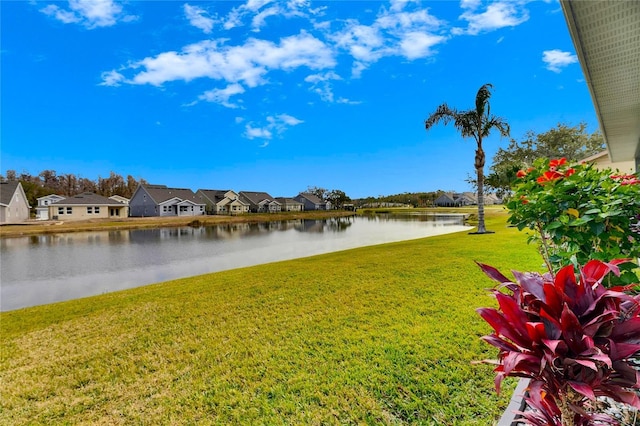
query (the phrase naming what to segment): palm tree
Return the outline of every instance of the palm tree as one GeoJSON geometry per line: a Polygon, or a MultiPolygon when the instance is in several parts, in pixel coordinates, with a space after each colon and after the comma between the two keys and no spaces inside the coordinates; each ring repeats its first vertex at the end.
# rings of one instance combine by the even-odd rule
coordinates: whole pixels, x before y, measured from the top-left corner
{"type": "Polygon", "coordinates": [[[478,223],[478,234],[487,233],[484,221],[484,176],[485,154],[482,145],[483,138],[488,137],[492,129],[496,128],[504,138],[509,136],[510,128],[508,124],[503,118],[492,116],[490,112],[489,100],[493,86],[485,83],[478,91],[476,96],[475,109],[460,111],[451,108],[445,103],[441,104],[425,121],[425,127],[427,131],[436,124],[440,122],[446,125],[451,121],[463,137],[473,137],[477,144],[475,159],[475,167],[477,174],[478,223]]]}

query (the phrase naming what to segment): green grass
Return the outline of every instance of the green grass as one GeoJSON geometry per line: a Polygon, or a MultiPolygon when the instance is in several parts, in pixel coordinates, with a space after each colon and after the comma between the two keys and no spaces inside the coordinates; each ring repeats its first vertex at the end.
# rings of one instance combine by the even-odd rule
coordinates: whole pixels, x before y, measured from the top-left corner
{"type": "Polygon", "coordinates": [[[491,331],[475,312],[475,308],[494,304],[485,289],[493,284],[472,261],[486,262],[503,270],[540,270],[540,258],[521,233],[506,226],[505,214],[496,209],[488,214],[487,227],[497,233],[474,236],[460,233],[358,249],[183,279],[96,297],[9,312],[1,314],[0,394],[0,424],[31,424],[379,424],[490,425],[502,414],[515,383],[510,380],[502,397],[495,396],[491,366],[471,364],[476,360],[494,358],[497,352],[478,338],[491,331]]]}

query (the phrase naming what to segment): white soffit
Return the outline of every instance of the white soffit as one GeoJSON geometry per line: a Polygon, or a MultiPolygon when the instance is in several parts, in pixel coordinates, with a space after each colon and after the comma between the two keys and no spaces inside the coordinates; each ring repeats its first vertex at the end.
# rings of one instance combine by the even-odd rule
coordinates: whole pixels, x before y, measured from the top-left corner
{"type": "Polygon", "coordinates": [[[604,137],[613,162],[630,161],[640,155],[640,0],[630,0],[596,1],[590,0],[561,0],[563,11],[589,88],[604,137]]]}

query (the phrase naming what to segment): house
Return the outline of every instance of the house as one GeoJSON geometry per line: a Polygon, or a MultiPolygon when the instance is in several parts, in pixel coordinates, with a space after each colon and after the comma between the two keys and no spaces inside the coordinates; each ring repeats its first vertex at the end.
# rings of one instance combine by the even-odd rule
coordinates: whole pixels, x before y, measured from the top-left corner
{"type": "Polygon", "coordinates": [[[600,170],[605,169],[611,169],[620,171],[622,173],[635,173],[635,162],[632,160],[623,161],[619,162],[612,162],[608,152],[605,150],[601,152],[586,158],[581,161],[593,164],[595,168],[600,170]]]}
{"type": "Polygon", "coordinates": [[[486,205],[491,205],[502,204],[502,199],[492,193],[488,193],[490,194],[485,194],[484,199],[485,206],[486,205]]]}
{"type": "Polygon", "coordinates": [[[304,210],[330,210],[331,206],[330,202],[326,202],[321,199],[317,196],[315,194],[302,192],[297,195],[294,199],[304,205],[304,210]]]}
{"type": "Polygon", "coordinates": [[[206,213],[211,214],[234,215],[239,214],[248,213],[250,208],[249,204],[240,200],[238,194],[231,190],[215,190],[199,189],[196,193],[197,198],[206,205],[206,213]]]}
{"type": "Polygon", "coordinates": [[[578,59],[581,65],[605,142],[608,155],[613,164],[632,161],[635,171],[640,171],[640,84],[638,84],[638,59],[640,55],[640,43],[638,43],[638,31],[640,20],[640,11],[637,1],[621,1],[601,2],[561,0],[561,4],[578,59]]]}
{"type": "Polygon", "coordinates": [[[176,188],[170,188],[164,185],[160,185],[140,184],[134,193],[129,203],[129,216],[136,217],[165,216],[191,216],[204,215],[206,204],[200,200],[196,196],[190,189],[176,188]]]}
{"type": "Polygon", "coordinates": [[[439,207],[457,207],[460,205],[456,200],[453,193],[446,193],[439,196],[439,197],[434,200],[434,205],[435,205],[439,207]]]}
{"type": "Polygon", "coordinates": [[[118,195],[114,195],[107,198],[109,198],[109,199],[120,203],[126,205],[126,208],[124,212],[125,216],[128,217],[129,215],[129,199],[125,197],[118,195]]]}
{"type": "Polygon", "coordinates": [[[51,204],[65,199],[65,197],[55,194],[50,194],[45,196],[37,198],[36,215],[36,220],[49,220],[50,216],[49,215],[49,206],[51,204]]]}
{"type": "Polygon", "coordinates": [[[0,223],[18,223],[26,221],[30,218],[30,206],[27,200],[23,187],[19,181],[10,181],[6,182],[0,182],[0,223]]]}
{"type": "Polygon", "coordinates": [[[280,197],[276,197],[276,202],[280,203],[282,211],[286,211],[288,212],[292,211],[299,212],[304,210],[304,204],[295,200],[296,199],[290,198],[280,197]]]}
{"type": "Polygon", "coordinates": [[[240,200],[249,205],[249,210],[254,213],[265,212],[273,213],[281,211],[281,204],[275,200],[272,196],[265,192],[260,192],[240,191],[238,195],[240,200]]]}
{"type": "Polygon", "coordinates": [[[88,192],[80,194],[60,200],[49,205],[48,217],[54,220],[81,220],[103,218],[127,218],[127,205],[96,194],[88,192]]]}
{"type": "Polygon", "coordinates": [[[458,193],[454,194],[454,196],[459,202],[461,206],[477,205],[478,203],[476,194],[471,192],[461,192],[463,193],[458,193]]]}

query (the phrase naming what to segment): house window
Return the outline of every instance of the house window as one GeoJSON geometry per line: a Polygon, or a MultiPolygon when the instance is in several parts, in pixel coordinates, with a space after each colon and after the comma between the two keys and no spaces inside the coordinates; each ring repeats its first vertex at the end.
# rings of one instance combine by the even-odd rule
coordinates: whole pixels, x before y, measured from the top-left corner
{"type": "Polygon", "coordinates": [[[100,212],[100,208],[99,206],[95,206],[94,208],[94,212],[95,214],[99,214],[100,212]]]}
{"type": "Polygon", "coordinates": [[[87,209],[87,214],[92,214],[92,207],[88,206],[87,209]]]}
{"type": "Polygon", "coordinates": [[[59,215],[63,215],[64,213],[64,207],[58,207],[58,213],[59,215]]]}
{"type": "Polygon", "coordinates": [[[66,209],[66,213],[68,214],[72,214],[72,207],[67,207],[66,209]]]}

